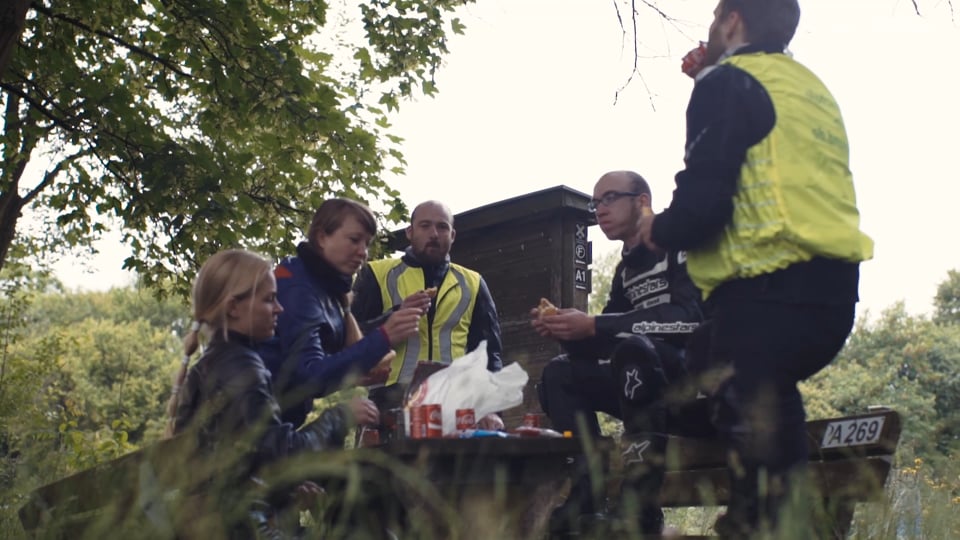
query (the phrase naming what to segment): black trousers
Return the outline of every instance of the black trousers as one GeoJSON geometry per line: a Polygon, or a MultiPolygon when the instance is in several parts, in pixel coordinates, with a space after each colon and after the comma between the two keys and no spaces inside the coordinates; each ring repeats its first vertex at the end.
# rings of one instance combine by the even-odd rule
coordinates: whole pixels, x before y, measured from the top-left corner
{"type": "Polygon", "coordinates": [[[554,358],[544,367],[538,389],[541,407],[549,418],[555,430],[572,432],[582,436],[598,436],[601,432],[595,412],[603,412],[624,421],[625,432],[662,431],[690,436],[708,436],[712,433],[706,400],[696,400],[697,391],[682,350],[666,342],[635,337],[624,339],[613,351],[612,358],[608,361],[593,359],[576,359],[563,355],[554,358]],[[654,373],[645,373],[643,384],[638,387],[628,374],[634,361],[646,362],[654,365],[654,373]],[[665,425],[650,426],[649,411],[651,405],[665,408],[665,425]],[[578,417],[587,430],[581,433],[578,417]],[[633,399],[628,399],[631,388],[635,390],[633,399]]]}
{"type": "Polygon", "coordinates": [[[806,415],[797,383],[813,375],[830,363],[841,349],[853,326],[854,304],[830,305],[774,302],[740,298],[715,303],[712,320],[693,341],[705,344],[706,350],[704,361],[711,366],[732,366],[732,374],[716,389],[714,421],[722,436],[741,461],[743,474],[732,478],[733,490],[729,513],[738,513],[748,526],[754,526],[764,518],[775,524],[779,505],[775,485],[772,498],[761,498],[758,493],[759,472],[764,471],[771,482],[781,482],[781,491],[789,490],[789,477],[801,470],[807,460],[806,415]]]}
{"type": "MultiPolygon", "coordinates": [[[[582,437],[597,437],[601,432],[595,412],[603,412],[623,420],[626,442],[634,434],[646,440],[647,461],[651,461],[652,453],[660,454],[654,461],[662,462],[667,433],[695,436],[714,435],[709,419],[707,399],[698,400],[696,388],[690,381],[683,352],[670,344],[640,336],[633,336],[622,341],[614,349],[609,361],[570,358],[564,355],[555,358],[544,368],[538,390],[541,406],[556,430],[572,432],[582,437]]],[[[604,505],[603,478],[592,474],[586,461],[582,455],[574,464],[573,474],[574,482],[563,511],[570,507],[582,515],[601,511],[604,505]]],[[[642,463],[641,470],[626,470],[624,484],[655,494],[659,492],[662,474],[656,475],[642,463]]],[[[657,526],[650,529],[656,533],[663,518],[656,508],[657,526]]]]}

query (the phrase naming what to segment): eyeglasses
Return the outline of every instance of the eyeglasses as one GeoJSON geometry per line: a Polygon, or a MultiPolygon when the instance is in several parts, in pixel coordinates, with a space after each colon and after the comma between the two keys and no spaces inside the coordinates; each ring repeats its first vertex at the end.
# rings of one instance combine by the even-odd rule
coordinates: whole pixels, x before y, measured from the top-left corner
{"type": "Polygon", "coordinates": [[[598,199],[595,198],[590,200],[587,204],[587,210],[594,213],[597,211],[600,204],[608,207],[614,203],[617,200],[623,197],[635,197],[641,195],[641,193],[630,192],[608,191],[602,195],[602,197],[598,199]]]}

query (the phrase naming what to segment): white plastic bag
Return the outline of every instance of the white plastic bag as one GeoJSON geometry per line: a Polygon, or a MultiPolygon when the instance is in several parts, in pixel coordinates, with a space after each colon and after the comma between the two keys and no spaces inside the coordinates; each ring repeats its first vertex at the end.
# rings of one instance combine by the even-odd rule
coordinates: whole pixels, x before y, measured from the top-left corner
{"type": "Polygon", "coordinates": [[[410,407],[428,404],[440,404],[443,421],[443,433],[447,434],[455,431],[455,414],[457,409],[472,408],[478,420],[488,414],[506,410],[523,404],[523,389],[530,378],[518,363],[514,362],[498,372],[492,373],[487,370],[488,359],[486,349],[486,341],[482,341],[477,348],[463,356],[452,361],[449,366],[429,376],[411,395],[405,407],[407,413],[410,407]]]}

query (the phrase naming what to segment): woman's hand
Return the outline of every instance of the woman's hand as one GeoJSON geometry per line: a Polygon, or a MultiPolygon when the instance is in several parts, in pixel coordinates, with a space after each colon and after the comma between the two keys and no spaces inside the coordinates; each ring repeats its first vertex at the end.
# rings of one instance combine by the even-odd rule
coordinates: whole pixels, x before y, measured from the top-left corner
{"type": "Polygon", "coordinates": [[[418,308],[402,308],[392,313],[382,327],[386,333],[389,341],[392,346],[396,346],[402,344],[410,337],[417,334],[419,321],[424,311],[418,308]]]}
{"type": "Polygon", "coordinates": [[[295,489],[294,496],[298,510],[303,511],[308,511],[316,508],[321,498],[326,492],[318,485],[311,481],[305,481],[295,489]]]}
{"type": "Polygon", "coordinates": [[[358,384],[361,386],[369,386],[373,384],[385,383],[388,379],[391,371],[391,365],[394,358],[396,358],[396,351],[390,350],[380,361],[380,362],[364,375],[360,377],[358,384]]]}
{"type": "Polygon", "coordinates": [[[348,403],[347,407],[355,424],[360,425],[377,425],[379,422],[379,412],[376,406],[371,400],[365,398],[355,397],[348,403]]]}
{"type": "Polygon", "coordinates": [[[401,309],[408,308],[417,308],[425,312],[429,309],[433,299],[428,295],[426,291],[421,290],[412,294],[405,298],[404,298],[400,307],[401,309]]]}

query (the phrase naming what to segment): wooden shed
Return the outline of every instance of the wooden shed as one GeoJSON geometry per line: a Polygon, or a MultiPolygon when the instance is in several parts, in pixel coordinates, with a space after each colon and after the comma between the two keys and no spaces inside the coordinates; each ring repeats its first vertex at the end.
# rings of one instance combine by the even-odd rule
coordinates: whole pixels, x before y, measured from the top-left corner
{"type": "MultiPolygon", "coordinates": [[[[540,412],[535,388],[544,365],[562,351],[556,343],[542,338],[533,331],[529,321],[529,312],[544,296],[560,307],[573,307],[586,311],[591,285],[592,248],[588,235],[589,226],[595,224],[595,216],[586,209],[590,198],[587,194],[562,185],[497,202],[455,214],[456,239],[450,252],[453,261],[481,273],[488,285],[497,307],[501,328],[505,363],[519,362],[531,377],[524,398],[524,406],[505,412],[507,427],[518,424],[524,412],[540,412]]],[[[393,249],[404,249],[406,237],[398,230],[390,244],[393,249]]]]}

